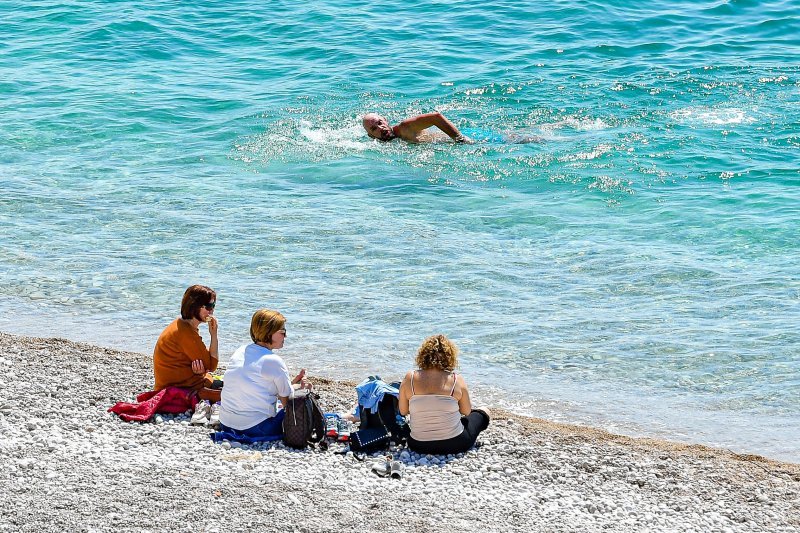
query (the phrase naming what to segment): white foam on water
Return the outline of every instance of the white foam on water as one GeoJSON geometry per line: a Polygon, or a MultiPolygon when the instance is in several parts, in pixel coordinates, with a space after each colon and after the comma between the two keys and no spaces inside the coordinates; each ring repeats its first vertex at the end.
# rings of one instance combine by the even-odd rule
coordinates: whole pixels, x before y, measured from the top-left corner
{"type": "Polygon", "coordinates": [[[670,118],[681,123],[711,125],[711,126],[722,125],[731,125],[752,123],[757,120],[748,114],[744,109],[736,108],[710,109],[708,108],[685,108],[669,113],[670,118]]]}
{"type": "Polygon", "coordinates": [[[238,141],[234,147],[232,158],[246,163],[299,160],[331,160],[369,150],[375,148],[375,142],[367,136],[359,123],[351,122],[345,125],[336,125],[318,124],[306,119],[284,121],[269,125],[264,132],[238,141]]]}
{"type": "Polygon", "coordinates": [[[590,151],[586,152],[581,152],[573,154],[568,154],[557,159],[562,162],[583,161],[587,161],[596,159],[613,150],[613,146],[606,144],[600,144],[590,151]]]}
{"type": "Polygon", "coordinates": [[[590,118],[568,117],[559,121],[540,125],[540,127],[543,131],[550,132],[561,130],[569,129],[577,131],[597,131],[609,129],[609,126],[606,122],[599,118],[590,118]]]}
{"type": "Polygon", "coordinates": [[[360,152],[369,149],[372,143],[360,125],[352,125],[341,128],[320,127],[316,127],[309,122],[303,121],[299,128],[299,132],[304,140],[314,143],[315,147],[320,147],[325,146],[360,152]]]}

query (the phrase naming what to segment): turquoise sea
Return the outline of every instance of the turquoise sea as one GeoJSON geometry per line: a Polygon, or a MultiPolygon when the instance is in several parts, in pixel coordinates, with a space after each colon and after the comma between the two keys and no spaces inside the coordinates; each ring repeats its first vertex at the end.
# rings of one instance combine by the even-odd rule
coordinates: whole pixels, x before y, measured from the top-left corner
{"type": "Polygon", "coordinates": [[[597,1],[509,2],[504,0],[408,2],[321,1],[320,2],[0,1],[0,331],[62,337],[150,353],[160,331],[177,313],[184,288],[198,282],[217,289],[222,352],[226,358],[247,336],[250,314],[260,306],[280,309],[288,318],[287,362],[312,374],[358,379],[375,372],[394,378],[410,367],[416,347],[429,334],[444,332],[461,345],[461,370],[479,398],[530,415],[606,428],[616,432],[703,443],[800,463],[800,1],[597,1]],[[360,129],[361,114],[378,111],[393,121],[439,109],[459,127],[542,136],[537,144],[413,145],[372,141],[360,129]]]}

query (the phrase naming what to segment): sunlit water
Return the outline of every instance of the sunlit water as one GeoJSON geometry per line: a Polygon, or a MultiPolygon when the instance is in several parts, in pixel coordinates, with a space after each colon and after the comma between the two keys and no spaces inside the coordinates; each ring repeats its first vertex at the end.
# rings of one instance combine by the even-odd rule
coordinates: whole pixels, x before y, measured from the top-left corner
{"type": "Polygon", "coordinates": [[[411,364],[416,347],[428,334],[445,332],[462,347],[461,369],[481,400],[550,419],[595,425],[628,434],[664,437],[800,461],[800,253],[800,23],[798,2],[651,2],[646,6],[576,1],[535,4],[499,2],[373,3],[360,2],[260,3],[247,1],[178,4],[118,2],[0,3],[0,329],[16,333],[60,336],[149,353],[160,330],[177,314],[182,291],[193,282],[216,288],[224,358],[246,339],[250,314],[260,306],[278,308],[288,317],[287,361],[319,375],[357,379],[375,372],[398,378],[411,364]],[[393,121],[439,109],[461,128],[539,136],[543,142],[523,145],[497,143],[412,145],[371,141],[360,128],[360,114],[377,110],[393,121]]]}

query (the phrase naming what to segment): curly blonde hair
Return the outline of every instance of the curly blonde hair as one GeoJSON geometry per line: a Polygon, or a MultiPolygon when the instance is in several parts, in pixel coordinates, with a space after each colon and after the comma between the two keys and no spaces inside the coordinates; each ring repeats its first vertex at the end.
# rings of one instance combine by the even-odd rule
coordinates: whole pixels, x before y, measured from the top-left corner
{"type": "Polygon", "coordinates": [[[421,370],[436,369],[450,372],[456,369],[457,364],[458,350],[457,346],[444,335],[440,334],[429,337],[424,340],[417,353],[415,361],[416,364],[421,370]]]}

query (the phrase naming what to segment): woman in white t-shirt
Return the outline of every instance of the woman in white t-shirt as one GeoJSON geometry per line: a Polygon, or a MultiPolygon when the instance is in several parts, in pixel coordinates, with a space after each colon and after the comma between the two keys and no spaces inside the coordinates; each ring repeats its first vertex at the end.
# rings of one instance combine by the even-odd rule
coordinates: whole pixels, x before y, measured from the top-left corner
{"type": "Polygon", "coordinates": [[[277,410],[277,400],[285,405],[295,389],[311,387],[305,379],[305,368],[294,379],[290,379],[286,365],[273,351],[283,347],[286,335],[285,318],[280,312],[261,308],[254,313],[251,321],[250,334],[253,343],[241,346],[232,356],[225,372],[219,417],[221,427],[216,440],[223,438],[251,442],[280,439],[282,433],[283,409],[277,410]]]}
{"type": "Polygon", "coordinates": [[[479,434],[488,427],[490,419],[487,409],[473,409],[466,383],[461,375],[455,373],[458,350],[455,344],[442,334],[426,338],[418,350],[415,363],[419,369],[407,373],[400,387],[399,396],[399,410],[402,415],[409,415],[410,436],[408,440],[409,449],[424,454],[452,454],[464,452],[473,446],[479,434]]]}

